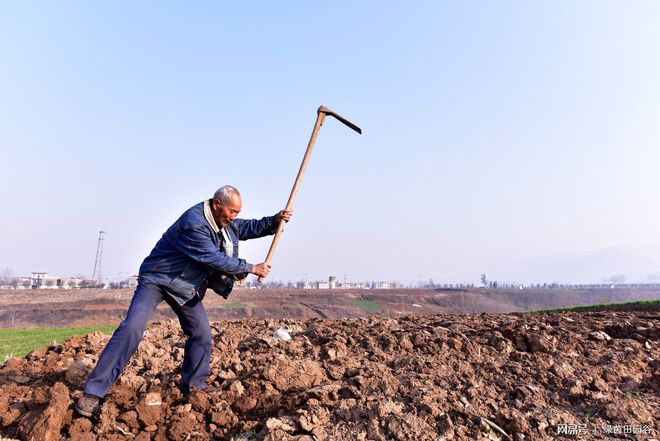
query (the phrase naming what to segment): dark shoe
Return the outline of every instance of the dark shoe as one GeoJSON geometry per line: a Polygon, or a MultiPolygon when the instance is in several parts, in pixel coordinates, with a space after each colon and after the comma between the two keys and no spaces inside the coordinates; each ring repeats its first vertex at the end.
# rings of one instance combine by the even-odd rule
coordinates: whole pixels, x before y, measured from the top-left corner
{"type": "Polygon", "coordinates": [[[218,392],[222,391],[222,388],[220,387],[211,386],[207,386],[203,389],[200,389],[207,394],[209,394],[218,392]]]}
{"type": "Polygon", "coordinates": [[[75,409],[77,413],[84,416],[89,417],[100,408],[99,404],[100,402],[100,398],[96,396],[89,394],[85,393],[81,398],[79,398],[76,404],[75,409]]]}
{"type": "Polygon", "coordinates": [[[194,386],[187,389],[184,388],[183,397],[186,398],[192,394],[196,393],[201,392],[208,394],[221,391],[223,389],[219,387],[209,386],[205,386],[204,388],[200,388],[194,386]]]}

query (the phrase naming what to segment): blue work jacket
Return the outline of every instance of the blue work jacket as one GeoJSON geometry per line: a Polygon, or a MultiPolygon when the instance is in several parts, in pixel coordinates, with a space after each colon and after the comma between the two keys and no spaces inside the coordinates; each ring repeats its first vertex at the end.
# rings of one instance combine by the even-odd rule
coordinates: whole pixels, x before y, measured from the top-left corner
{"type": "Polygon", "coordinates": [[[139,271],[139,282],[147,281],[162,286],[165,290],[178,304],[182,305],[194,297],[201,290],[206,290],[206,278],[212,271],[230,275],[252,272],[252,265],[243,259],[238,258],[238,241],[252,239],[274,234],[278,224],[276,216],[265,217],[259,220],[236,219],[226,228],[233,243],[233,256],[228,256],[223,249],[223,233],[216,233],[204,215],[204,201],[185,211],[174,224],[168,228],[151,252],[144,260],[139,271]]]}

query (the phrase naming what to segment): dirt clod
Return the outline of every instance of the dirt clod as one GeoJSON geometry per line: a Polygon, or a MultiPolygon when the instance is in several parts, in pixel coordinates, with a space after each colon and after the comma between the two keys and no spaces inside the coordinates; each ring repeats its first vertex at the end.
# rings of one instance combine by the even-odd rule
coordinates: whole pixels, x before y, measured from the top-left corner
{"type": "Polygon", "coordinates": [[[37,395],[34,407],[19,420],[18,428],[20,436],[24,439],[37,439],[47,441],[60,439],[60,431],[65,422],[65,416],[69,407],[70,402],[68,388],[62,383],[56,383],[53,387],[46,389],[37,389],[34,395],[37,395]]]}

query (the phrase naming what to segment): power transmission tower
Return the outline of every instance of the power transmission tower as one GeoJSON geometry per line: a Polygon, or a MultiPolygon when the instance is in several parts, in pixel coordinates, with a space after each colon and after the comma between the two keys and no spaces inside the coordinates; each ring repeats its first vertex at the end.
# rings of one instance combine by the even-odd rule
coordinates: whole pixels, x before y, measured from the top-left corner
{"type": "Polygon", "coordinates": [[[102,268],[101,268],[103,248],[104,234],[105,236],[106,231],[99,231],[99,235],[96,255],[92,280],[100,283],[102,280],[102,268]]]}

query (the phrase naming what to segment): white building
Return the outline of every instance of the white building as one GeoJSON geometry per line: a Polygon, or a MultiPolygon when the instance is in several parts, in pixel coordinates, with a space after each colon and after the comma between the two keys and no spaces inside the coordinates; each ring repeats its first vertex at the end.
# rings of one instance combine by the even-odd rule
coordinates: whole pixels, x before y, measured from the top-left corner
{"type": "Polygon", "coordinates": [[[366,284],[362,282],[346,282],[339,284],[339,288],[342,289],[366,289],[368,288],[366,284]]]}
{"type": "Polygon", "coordinates": [[[61,287],[62,283],[62,279],[55,276],[52,276],[45,272],[32,272],[30,279],[30,287],[33,289],[57,289],[61,287]]]}
{"type": "Polygon", "coordinates": [[[68,278],[50,275],[45,272],[32,272],[30,277],[18,277],[16,289],[68,289],[79,288],[83,279],[75,277],[68,278]]]}
{"type": "Polygon", "coordinates": [[[127,288],[134,289],[137,287],[138,283],[138,276],[136,275],[132,275],[127,279],[123,280],[119,283],[119,287],[122,288],[127,288]]]}

